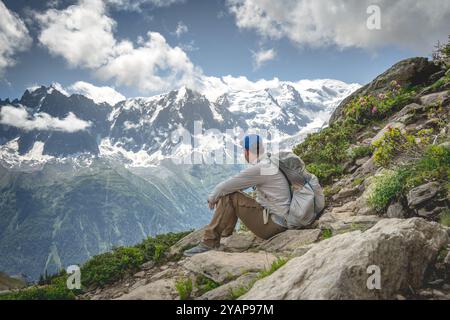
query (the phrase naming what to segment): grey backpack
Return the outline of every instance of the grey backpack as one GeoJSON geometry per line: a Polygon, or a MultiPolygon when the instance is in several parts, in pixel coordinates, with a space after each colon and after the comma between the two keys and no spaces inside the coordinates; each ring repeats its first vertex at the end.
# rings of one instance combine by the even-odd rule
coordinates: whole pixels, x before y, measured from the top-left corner
{"type": "Polygon", "coordinates": [[[307,226],[314,222],[321,214],[325,206],[325,199],[322,187],[320,185],[317,177],[306,170],[304,162],[297,156],[291,152],[280,152],[276,157],[272,155],[269,157],[272,163],[278,164],[279,170],[285,177],[290,187],[291,201],[289,210],[285,218],[287,223],[288,228],[299,228],[307,226]]]}

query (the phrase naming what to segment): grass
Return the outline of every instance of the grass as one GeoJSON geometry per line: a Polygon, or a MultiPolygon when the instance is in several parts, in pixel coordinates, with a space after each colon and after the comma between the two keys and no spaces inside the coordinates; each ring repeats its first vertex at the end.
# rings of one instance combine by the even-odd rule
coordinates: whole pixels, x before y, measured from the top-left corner
{"type": "Polygon", "coordinates": [[[203,275],[199,275],[196,279],[195,284],[196,289],[198,290],[198,294],[201,295],[216,288],[220,286],[220,284],[209,278],[203,275]]]}
{"type": "Polygon", "coordinates": [[[333,234],[331,229],[325,229],[323,230],[322,231],[321,236],[321,240],[325,240],[330,238],[334,235],[333,234]]]}
{"type": "Polygon", "coordinates": [[[446,211],[441,214],[440,219],[440,223],[447,227],[450,227],[450,209],[447,209],[446,211]]]}
{"type": "Polygon", "coordinates": [[[175,286],[180,298],[180,300],[187,300],[191,298],[193,287],[192,279],[188,278],[184,278],[176,281],[175,286]]]}

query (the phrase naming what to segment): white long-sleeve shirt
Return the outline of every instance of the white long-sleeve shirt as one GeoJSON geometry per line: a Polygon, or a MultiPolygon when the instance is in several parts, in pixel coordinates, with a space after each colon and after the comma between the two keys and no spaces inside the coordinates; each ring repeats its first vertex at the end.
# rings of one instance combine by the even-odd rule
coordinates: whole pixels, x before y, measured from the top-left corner
{"type": "Polygon", "coordinates": [[[216,202],[222,197],[226,195],[237,191],[244,190],[250,187],[255,187],[256,191],[256,201],[268,211],[273,221],[278,224],[285,226],[284,217],[289,210],[290,202],[290,195],[288,182],[280,170],[275,168],[272,163],[272,170],[268,170],[271,163],[267,156],[263,156],[259,162],[241,171],[240,173],[217,185],[209,196],[208,201],[212,203],[216,202]]]}

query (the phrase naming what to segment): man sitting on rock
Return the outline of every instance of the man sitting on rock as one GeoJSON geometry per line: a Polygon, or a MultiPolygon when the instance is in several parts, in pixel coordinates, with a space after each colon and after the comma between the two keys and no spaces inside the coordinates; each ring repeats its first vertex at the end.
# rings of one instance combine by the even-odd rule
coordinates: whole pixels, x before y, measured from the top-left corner
{"type": "Polygon", "coordinates": [[[230,236],[234,231],[238,218],[251,231],[260,238],[268,239],[287,229],[286,223],[282,217],[289,211],[290,201],[289,185],[281,170],[275,170],[269,174],[266,169],[270,166],[270,160],[264,152],[262,140],[259,135],[247,135],[244,139],[244,151],[246,161],[252,165],[235,176],[217,185],[208,198],[209,209],[215,209],[214,215],[210,223],[206,228],[202,242],[195,247],[184,252],[185,257],[208,251],[219,247],[221,237],[230,236]],[[256,191],[256,200],[241,191],[253,186],[256,191]]]}

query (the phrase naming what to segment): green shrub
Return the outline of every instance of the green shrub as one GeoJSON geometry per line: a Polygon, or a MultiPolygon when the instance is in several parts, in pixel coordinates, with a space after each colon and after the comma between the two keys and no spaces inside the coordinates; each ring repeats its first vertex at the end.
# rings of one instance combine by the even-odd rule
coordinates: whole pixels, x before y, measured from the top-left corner
{"type": "Polygon", "coordinates": [[[441,214],[440,219],[440,223],[448,227],[450,227],[450,211],[448,208],[446,211],[441,214]]]}
{"type": "Polygon", "coordinates": [[[171,246],[193,231],[187,231],[189,232],[171,233],[163,234],[153,237],[149,237],[136,246],[143,253],[145,261],[151,261],[159,262],[163,260],[165,254],[171,246]]]}
{"type": "Polygon", "coordinates": [[[240,286],[236,288],[233,288],[230,290],[230,294],[228,298],[230,300],[236,300],[240,297],[247,293],[251,288],[253,286],[254,282],[250,285],[246,286],[240,286]]]}
{"type": "Polygon", "coordinates": [[[184,279],[180,279],[176,281],[175,286],[180,298],[180,300],[187,300],[191,298],[191,297],[193,286],[192,280],[190,278],[186,278],[184,279]]]}
{"type": "Polygon", "coordinates": [[[382,175],[374,177],[374,181],[370,187],[370,191],[368,199],[368,203],[370,207],[379,212],[383,212],[392,201],[401,195],[404,189],[404,183],[408,173],[405,169],[399,169],[393,170],[385,171],[382,175]]]}
{"type": "Polygon", "coordinates": [[[81,269],[82,279],[83,286],[103,286],[121,279],[127,274],[137,271],[139,267],[144,261],[144,255],[142,251],[134,247],[121,247],[113,249],[111,252],[109,252],[95,256],[83,265],[81,269]]]}
{"type": "Polygon", "coordinates": [[[361,158],[372,155],[373,150],[371,146],[366,145],[362,145],[362,146],[353,147],[349,153],[350,158],[353,160],[361,158]]]}
{"type": "Polygon", "coordinates": [[[316,175],[319,180],[320,181],[324,183],[331,183],[333,177],[337,177],[341,175],[343,172],[343,167],[340,165],[335,165],[327,163],[311,163],[306,166],[307,170],[311,173],[315,175],[316,175]]]}
{"type": "Polygon", "coordinates": [[[321,235],[321,239],[323,240],[331,238],[333,234],[331,229],[323,229],[321,235]]]}
{"type": "Polygon", "coordinates": [[[409,169],[410,173],[406,181],[406,188],[409,189],[429,181],[440,181],[444,182],[449,181],[450,169],[450,150],[442,146],[431,145],[426,148],[424,153],[420,159],[414,163],[409,165],[409,169]]]}
{"type": "Polygon", "coordinates": [[[74,300],[77,294],[82,292],[78,290],[68,290],[66,283],[67,279],[67,275],[62,275],[64,276],[53,277],[49,284],[42,286],[35,286],[23,289],[19,291],[14,292],[0,295],[0,300],[74,300]]]}
{"type": "Polygon", "coordinates": [[[397,128],[390,127],[384,134],[383,136],[372,144],[375,149],[374,154],[374,159],[376,163],[382,166],[387,166],[391,163],[392,159],[398,155],[401,155],[405,158],[411,158],[413,159],[421,156],[422,150],[430,143],[430,136],[433,132],[433,129],[426,129],[418,131],[415,136],[404,132],[397,128]]]}
{"type": "Polygon", "coordinates": [[[414,88],[406,89],[401,87],[396,81],[392,81],[386,91],[375,96],[370,94],[364,96],[360,96],[354,99],[347,104],[344,109],[344,114],[347,118],[351,118],[360,124],[367,124],[376,120],[384,119],[397,111],[400,107],[405,105],[412,101],[412,99],[415,94],[414,88]]]}

